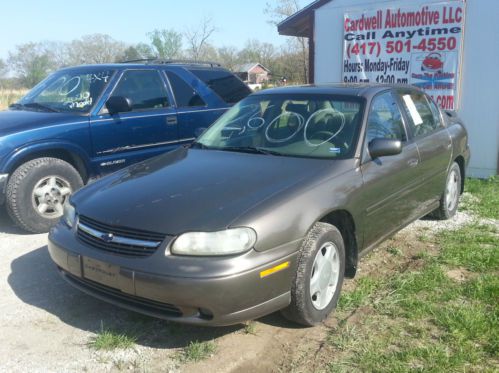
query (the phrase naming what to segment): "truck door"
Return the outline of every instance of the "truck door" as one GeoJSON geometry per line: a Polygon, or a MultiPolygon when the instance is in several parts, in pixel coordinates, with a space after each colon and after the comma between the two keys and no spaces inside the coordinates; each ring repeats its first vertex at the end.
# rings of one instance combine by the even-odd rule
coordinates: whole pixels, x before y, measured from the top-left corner
{"type": "Polygon", "coordinates": [[[177,146],[178,138],[177,113],[170,98],[164,81],[158,71],[150,69],[124,70],[110,97],[121,96],[130,99],[132,106],[132,111],[110,115],[104,105],[98,115],[92,117],[90,122],[94,153],[94,162],[97,169],[104,174],[164,152],[177,146]]]}

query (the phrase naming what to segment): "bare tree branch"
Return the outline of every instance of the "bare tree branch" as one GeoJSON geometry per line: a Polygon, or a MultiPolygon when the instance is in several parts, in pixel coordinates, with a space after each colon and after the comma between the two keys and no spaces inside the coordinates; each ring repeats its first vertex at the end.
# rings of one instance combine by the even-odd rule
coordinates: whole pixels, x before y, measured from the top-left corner
{"type": "Polygon", "coordinates": [[[188,46],[188,50],[190,57],[196,61],[200,60],[202,58],[205,51],[204,50],[209,39],[212,35],[217,29],[212,24],[212,20],[209,18],[204,18],[201,22],[198,28],[194,29],[187,29],[184,33],[188,46]]]}

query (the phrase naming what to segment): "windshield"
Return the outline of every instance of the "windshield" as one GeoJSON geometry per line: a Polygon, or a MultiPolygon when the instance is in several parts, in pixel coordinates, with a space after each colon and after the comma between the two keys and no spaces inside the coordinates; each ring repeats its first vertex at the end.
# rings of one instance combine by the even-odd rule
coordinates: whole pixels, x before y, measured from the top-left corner
{"type": "Polygon", "coordinates": [[[53,74],[40,83],[18,102],[12,106],[15,108],[25,108],[44,111],[85,113],[89,112],[109,82],[114,72],[113,70],[105,69],[100,69],[90,70],[87,69],[83,70],[78,70],[60,71],[53,74]]]}
{"type": "Polygon", "coordinates": [[[346,159],[352,157],[357,140],[363,109],[363,101],[357,97],[303,94],[280,95],[276,94],[250,96],[237,104],[218,120],[200,137],[196,143],[198,147],[208,148],[231,151],[239,151],[301,157],[346,159]]]}

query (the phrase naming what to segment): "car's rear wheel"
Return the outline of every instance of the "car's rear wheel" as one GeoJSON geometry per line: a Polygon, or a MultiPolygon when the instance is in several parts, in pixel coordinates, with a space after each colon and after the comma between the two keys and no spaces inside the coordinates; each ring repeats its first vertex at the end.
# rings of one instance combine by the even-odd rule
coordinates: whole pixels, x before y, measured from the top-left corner
{"type": "Polygon", "coordinates": [[[345,263],[345,251],[343,239],[338,229],[330,224],[319,222],[314,225],[304,241],[299,254],[297,270],[292,284],[291,295],[291,304],[281,312],[287,319],[308,326],[313,326],[324,320],[336,306],[339,298],[344,277],[345,263]]]}
{"type": "Polygon", "coordinates": [[[9,214],[16,224],[28,231],[35,233],[41,233],[46,232],[57,223],[63,212],[63,205],[72,193],[83,186],[83,181],[77,170],[65,161],[55,158],[39,158],[27,162],[18,167],[9,179],[7,186],[6,203],[9,214]]]}
{"type": "Polygon", "coordinates": [[[429,215],[434,218],[440,220],[445,220],[450,218],[454,216],[456,212],[458,207],[461,190],[461,171],[459,166],[455,161],[450,168],[447,176],[445,189],[442,195],[440,202],[440,206],[429,215]]]}

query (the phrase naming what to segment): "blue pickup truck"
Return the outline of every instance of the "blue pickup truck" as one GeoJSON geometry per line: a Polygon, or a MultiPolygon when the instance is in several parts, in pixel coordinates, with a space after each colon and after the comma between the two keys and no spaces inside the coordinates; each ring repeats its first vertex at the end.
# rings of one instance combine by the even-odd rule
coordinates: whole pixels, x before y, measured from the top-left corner
{"type": "Polygon", "coordinates": [[[5,204],[9,215],[20,227],[32,232],[47,232],[62,214],[64,202],[71,194],[89,181],[134,163],[189,143],[232,105],[248,95],[251,89],[230,72],[213,63],[162,61],[145,61],[130,63],[92,65],[67,68],[52,74],[6,111],[0,112],[0,204],[5,204]]]}

